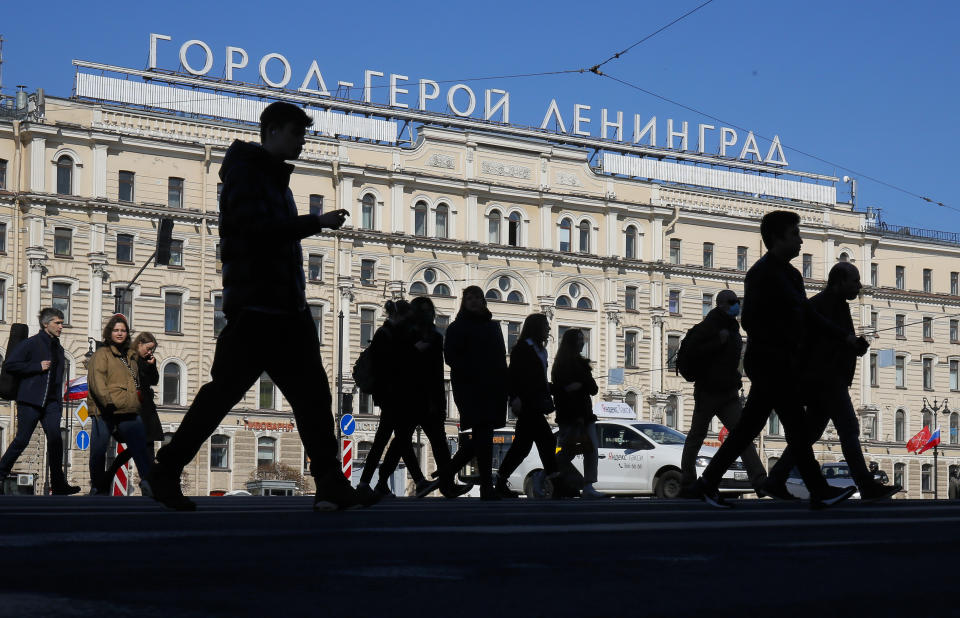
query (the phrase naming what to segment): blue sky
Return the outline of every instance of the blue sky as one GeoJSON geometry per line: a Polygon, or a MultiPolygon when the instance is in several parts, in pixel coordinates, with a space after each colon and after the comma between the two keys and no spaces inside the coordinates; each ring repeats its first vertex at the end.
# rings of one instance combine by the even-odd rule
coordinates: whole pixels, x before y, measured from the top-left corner
{"type": "MultiPolygon", "coordinates": [[[[886,222],[960,232],[960,186],[957,182],[960,134],[955,116],[960,92],[960,39],[954,32],[960,13],[960,3],[924,0],[899,2],[717,0],[603,67],[611,75],[764,136],[780,135],[791,169],[859,178],[857,205],[880,207],[886,222]],[[946,204],[953,209],[937,207],[863,177],[867,175],[946,204]],[[789,147],[805,151],[841,167],[806,158],[789,147]]],[[[149,32],[163,33],[174,39],[158,47],[160,67],[177,69],[179,46],[191,38],[205,41],[215,53],[211,75],[222,75],[226,45],[245,48],[251,64],[234,76],[245,81],[258,82],[256,65],[265,53],[280,52],[290,61],[297,84],[315,59],[332,91],[338,79],[362,85],[365,68],[410,76],[408,102],[416,104],[416,83],[421,77],[438,81],[590,67],[700,4],[704,0],[575,2],[487,2],[468,5],[434,2],[273,2],[274,15],[265,14],[262,2],[77,3],[55,0],[44,4],[43,11],[58,18],[44,20],[42,33],[29,29],[38,23],[35,5],[20,2],[5,7],[0,32],[4,37],[3,92],[12,93],[14,84],[42,87],[51,95],[70,96],[75,58],[137,68],[147,66],[149,32]]],[[[470,82],[481,100],[484,87],[509,90],[511,123],[538,126],[554,97],[570,130],[574,103],[589,105],[595,135],[602,109],[659,118],[662,143],[665,118],[690,122],[692,148],[698,123],[721,124],[604,78],[589,73],[470,82]]],[[[761,141],[763,155],[770,143],[761,141]]]]}

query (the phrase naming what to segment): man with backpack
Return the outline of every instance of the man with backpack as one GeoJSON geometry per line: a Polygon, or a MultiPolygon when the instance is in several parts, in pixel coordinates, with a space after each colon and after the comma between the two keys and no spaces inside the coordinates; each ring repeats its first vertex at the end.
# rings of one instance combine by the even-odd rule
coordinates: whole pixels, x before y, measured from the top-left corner
{"type": "MultiPolygon", "coordinates": [[[[687,380],[695,382],[694,391],[695,407],[681,458],[682,481],[685,497],[697,497],[689,490],[697,478],[696,464],[711,421],[715,415],[730,430],[739,422],[742,409],[739,397],[742,381],[739,365],[743,343],[737,318],[740,310],[740,300],[732,290],[723,290],[717,295],[716,305],[701,322],[691,328],[682,342],[677,355],[677,369],[687,380]]],[[[751,441],[742,453],[741,457],[753,487],[758,488],[766,478],[764,467],[751,441]]]]}

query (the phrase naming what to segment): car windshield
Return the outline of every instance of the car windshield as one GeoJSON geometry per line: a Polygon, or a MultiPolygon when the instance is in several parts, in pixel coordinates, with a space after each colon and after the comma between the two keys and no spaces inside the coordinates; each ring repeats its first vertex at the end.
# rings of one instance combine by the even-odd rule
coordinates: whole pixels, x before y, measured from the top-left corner
{"type": "Polygon", "coordinates": [[[633,427],[655,442],[662,445],[683,445],[685,441],[685,435],[678,431],[660,424],[634,424],[633,427]]]}
{"type": "Polygon", "coordinates": [[[828,479],[833,478],[851,478],[851,474],[847,465],[831,465],[829,466],[823,466],[823,471],[824,477],[828,479]]]}

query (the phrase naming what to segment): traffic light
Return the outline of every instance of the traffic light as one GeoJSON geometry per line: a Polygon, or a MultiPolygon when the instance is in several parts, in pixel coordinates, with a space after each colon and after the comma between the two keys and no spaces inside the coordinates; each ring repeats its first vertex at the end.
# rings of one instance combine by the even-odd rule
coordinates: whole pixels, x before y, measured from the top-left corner
{"type": "Polygon", "coordinates": [[[159,220],[156,250],[156,260],[155,264],[158,266],[163,265],[165,266],[169,264],[171,251],[173,223],[173,219],[163,218],[159,220]]]}
{"type": "Polygon", "coordinates": [[[353,399],[353,393],[342,393],[342,413],[352,413],[353,399]]]}

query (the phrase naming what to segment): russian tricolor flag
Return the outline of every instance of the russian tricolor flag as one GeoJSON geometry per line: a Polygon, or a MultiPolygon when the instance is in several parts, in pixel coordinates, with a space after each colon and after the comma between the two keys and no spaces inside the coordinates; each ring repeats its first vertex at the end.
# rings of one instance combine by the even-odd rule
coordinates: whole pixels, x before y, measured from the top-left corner
{"type": "Polygon", "coordinates": [[[67,387],[66,398],[68,401],[72,401],[86,399],[88,394],[87,376],[82,376],[69,381],[67,387]]]}
{"type": "Polygon", "coordinates": [[[930,437],[926,443],[916,454],[920,454],[929,449],[939,445],[940,443],[940,430],[941,429],[937,428],[930,437]]]}

